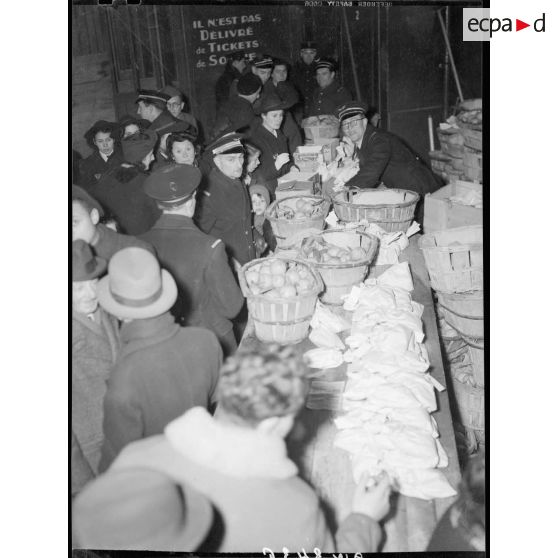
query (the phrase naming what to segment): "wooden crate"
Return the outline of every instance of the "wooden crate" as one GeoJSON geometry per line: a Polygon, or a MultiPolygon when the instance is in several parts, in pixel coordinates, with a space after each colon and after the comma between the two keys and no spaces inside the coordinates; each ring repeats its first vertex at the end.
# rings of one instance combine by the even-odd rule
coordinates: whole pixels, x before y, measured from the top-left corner
{"type": "Polygon", "coordinates": [[[432,288],[443,293],[459,293],[478,290],[483,290],[483,226],[462,227],[437,231],[426,234],[419,239],[419,247],[423,253],[428,271],[432,288]]]}
{"type": "Polygon", "coordinates": [[[451,202],[450,198],[457,195],[465,194],[471,191],[482,193],[482,185],[470,182],[460,181],[455,181],[441,188],[435,192],[425,195],[423,228],[426,233],[434,231],[464,226],[477,225],[481,225],[483,220],[483,209],[451,202]]]}

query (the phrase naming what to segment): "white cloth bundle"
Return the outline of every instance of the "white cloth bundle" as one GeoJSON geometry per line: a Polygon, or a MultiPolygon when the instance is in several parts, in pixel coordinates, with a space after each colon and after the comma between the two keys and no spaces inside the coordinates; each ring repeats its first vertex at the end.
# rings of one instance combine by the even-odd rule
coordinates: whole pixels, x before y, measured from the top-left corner
{"type": "Polygon", "coordinates": [[[437,498],[445,498],[457,495],[457,492],[450,484],[443,473],[437,469],[416,469],[400,468],[395,471],[395,477],[399,486],[398,491],[405,496],[429,500],[437,498]]]}
{"type": "Polygon", "coordinates": [[[337,349],[342,350],[345,348],[345,344],[342,341],[337,334],[324,327],[320,326],[321,327],[313,328],[309,335],[309,340],[313,343],[318,347],[329,349],[337,349]]]}
{"type": "Polygon", "coordinates": [[[343,356],[340,350],[336,349],[319,348],[315,349],[311,349],[304,354],[304,359],[307,365],[312,368],[326,369],[338,367],[343,363],[343,356]]]}
{"type": "Polygon", "coordinates": [[[391,287],[397,287],[410,292],[414,289],[412,277],[408,262],[402,262],[393,265],[389,268],[377,278],[370,278],[365,281],[365,285],[376,285],[374,284],[385,285],[391,287]]]}
{"type": "Polygon", "coordinates": [[[349,322],[340,316],[334,313],[319,301],[317,301],[316,308],[310,324],[312,328],[323,327],[334,333],[339,333],[344,331],[350,329],[351,325],[349,322]]]}
{"type": "MultiPolygon", "coordinates": [[[[422,355],[409,351],[399,354],[393,354],[388,352],[369,350],[366,354],[359,359],[352,362],[347,369],[350,371],[362,371],[379,372],[383,374],[390,374],[398,371],[402,369],[409,369],[418,372],[426,372],[430,366],[428,361],[424,359],[422,355]]],[[[423,346],[421,344],[421,351],[423,346]]]]}

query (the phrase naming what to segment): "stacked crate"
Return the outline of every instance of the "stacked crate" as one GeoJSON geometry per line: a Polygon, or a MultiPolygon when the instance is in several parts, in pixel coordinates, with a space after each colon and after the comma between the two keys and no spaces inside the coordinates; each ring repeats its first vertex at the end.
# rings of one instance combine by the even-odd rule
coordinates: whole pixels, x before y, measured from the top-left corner
{"type": "Polygon", "coordinates": [[[474,451],[479,445],[484,445],[484,327],[483,284],[483,225],[459,227],[436,231],[426,234],[420,239],[419,244],[424,256],[431,284],[437,298],[437,311],[440,322],[440,334],[445,351],[449,393],[453,397],[454,419],[466,430],[469,441],[469,450],[474,451]]]}
{"type": "Polygon", "coordinates": [[[437,129],[437,134],[440,144],[440,150],[430,152],[432,170],[448,182],[453,182],[457,180],[467,180],[482,183],[482,99],[474,99],[462,102],[457,108],[456,114],[450,118],[437,129]]]}

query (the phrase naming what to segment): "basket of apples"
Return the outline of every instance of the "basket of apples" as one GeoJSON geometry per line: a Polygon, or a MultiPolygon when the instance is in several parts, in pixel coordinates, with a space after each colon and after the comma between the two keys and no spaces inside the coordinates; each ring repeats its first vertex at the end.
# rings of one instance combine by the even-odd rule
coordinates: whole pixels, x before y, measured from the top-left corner
{"type": "Polygon", "coordinates": [[[254,322],[256,336],[262,341],[289,344],[298,343],[307,337],[310,322],[313,316],[318,295],[324,289],[321,277],[309,263],[297,260],[278,257],[271,257],[251,261],[243,266],[239,275],[241,289],[247,300],[248,310],[254,322]]]}
{"type": "Polygon", "coordinates": [[[311,263],[319,273],[323,281],[325,289],[321,297],[322,302],[330,304],[343,304],[342,297],[350,292],[351,288],[363,281],[367,274],[369,266],[374,259],[378,251],[380,242],[377,237],[357,230],[341,230],[330,229],[309,237],[303,240],[299,251],[298,258],[311,263]]]}
{"type": "Polygon", "coordinates": [[[266,209],[265,216],[269,220],[279,248],[286,248],[296,242],[297,237],[300,238],[300,234],[310,230],[320,231],[324,229],[325,222],[330,206],[330,202],[322,197],[313,195],[299,195],[275,201],[266,209]]]}

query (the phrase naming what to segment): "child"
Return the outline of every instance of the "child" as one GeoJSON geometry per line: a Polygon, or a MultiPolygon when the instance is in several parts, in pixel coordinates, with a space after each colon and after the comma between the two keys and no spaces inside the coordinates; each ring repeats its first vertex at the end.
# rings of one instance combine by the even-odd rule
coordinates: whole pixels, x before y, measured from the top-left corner
{"type": "Polygon", "coordinates": [[[255,184],[249,187],[249,191],[252,203],[252,208],[254,215],[254,235],[256,246],[257,257],[263,257],[269,250],[274,251],[276,246],[276,241],[269,222],[265,217],[264,213],[270,202],[270,195],[269,190],[264,186],[259,184],[255,184]]]}

